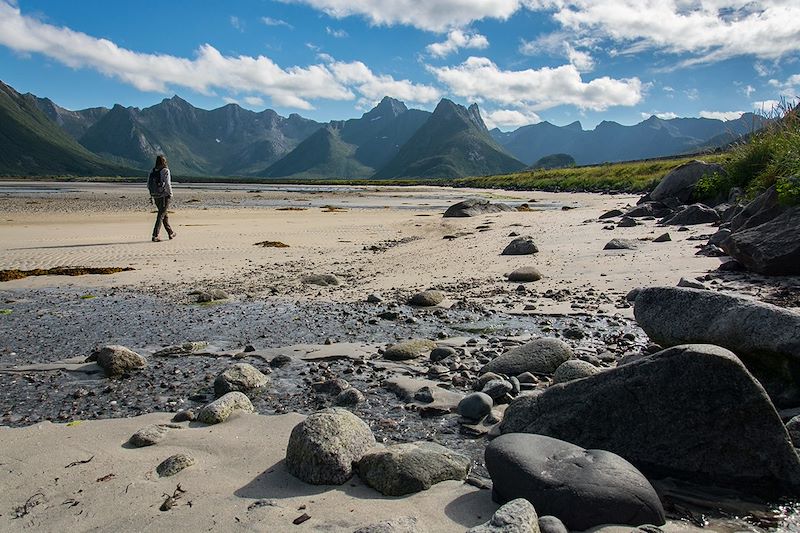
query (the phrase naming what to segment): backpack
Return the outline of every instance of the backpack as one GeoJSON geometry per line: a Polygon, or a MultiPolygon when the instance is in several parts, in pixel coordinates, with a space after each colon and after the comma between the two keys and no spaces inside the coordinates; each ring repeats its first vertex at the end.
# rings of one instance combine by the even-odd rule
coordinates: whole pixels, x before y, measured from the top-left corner
{"type": "Polygon", "coordinates": [[[161,169],[153,169],[150,173],[148,177],[148,189],[151,196],[159,196],[164,194],[165,184],[161,176],[161,169]]]}

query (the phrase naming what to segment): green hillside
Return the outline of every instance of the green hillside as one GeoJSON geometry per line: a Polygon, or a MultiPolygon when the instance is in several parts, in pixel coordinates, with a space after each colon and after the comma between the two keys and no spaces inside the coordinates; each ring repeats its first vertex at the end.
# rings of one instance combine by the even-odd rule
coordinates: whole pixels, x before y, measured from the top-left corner
{"type": "Polygon", "coordinates": [[[437,106],[434,112],[400,150],[396,156],[373,176],[376,179],[419,178],[449,178],[514,172],[523,169],[525,165],[508,154],[492,139],[481,118],[477,106],[473,105],[468,109],[444,98],[437,106]]]}
{"type": "Polygon", "coordinates": [[[21,95],[10,87],[0,82],[0,175],[11,176],[76,175],[84,176],[111,175],[131,175],[136,172],[124,166],[106,162],[80,145],[46,116],[38,107],[34,97],[21,95]]]}

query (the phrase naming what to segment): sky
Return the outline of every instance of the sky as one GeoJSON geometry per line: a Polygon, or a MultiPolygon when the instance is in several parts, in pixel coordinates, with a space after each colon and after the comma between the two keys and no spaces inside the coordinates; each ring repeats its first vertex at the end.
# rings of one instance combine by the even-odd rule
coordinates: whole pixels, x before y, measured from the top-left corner
{"type": "Polygon", "coordinates": [[[49,98],[67,110],[119,104],[144,108],[176,94],[198,107],[210,110],[232,102],[256,111],[270,108],[287,117],[291,112],[320,121],[358,117],[387,95],[403,101],[410,107],[432,110],[442,97],[465,105],[477,102],[488,126],[508,130],[545,120],[560,126],[579,120],[587,130],[606,119],[629,125],[655,114],[661,118],[690,117],[732,119],[747,111],[771,111],[777,102],[800,95],[800,0],[457,0],[171,0],[167,2],[152,0],[0,0],[0,79],[21,92],[49,98]]]}

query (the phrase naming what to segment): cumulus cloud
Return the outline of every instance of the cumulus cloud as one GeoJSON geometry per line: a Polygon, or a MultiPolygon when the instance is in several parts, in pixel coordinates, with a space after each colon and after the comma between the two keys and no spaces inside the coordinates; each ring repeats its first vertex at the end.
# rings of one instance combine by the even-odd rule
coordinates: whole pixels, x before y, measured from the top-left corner
{"type": "Polygon", "coordinates": [[[261,97],[255,96],[248,96],[244,98],[244,102],[249,105],[251,106],[258,107],[262,107],[265,105],[265,101],[261,97]]]}
{"type": "Polygon", "coordinates": [[[501,69],[488,58],[470,57],[460,65],[436,68],[428,65],[428,70],[455,95],[471,100],[495,102],[505,106],[524,107],[534,111],[539,111],[566,104],[589,110],[602,111],[609,107],[619,105],[630,106],[638,103],[642,100],[643,85],[638,78],[616,79],[605,76],[584,82],[578,69],[573,65],[566,65],[554,68],[531,69],[515,71],[501,69]]]}
{"type": "MultiPolygon", "coordinates": [[[[595,65],[595,61],[590,52],[576,48],[568,39],[567,35],[560,33],[552,33],[541,36],[534,40],[530,41],[522,40],[519,49],[520,53],[531,56],[540,55],[544,53],[565,58],[581,72],[589,72],[593,70],[595,65]]],[[[591,39],[584,39],[579,41],[581,46],[590,46],[594,44],[591,39]]]]}
{"type": "Polygon", "coordinates": [[[800,50],[800,3],[788,0],[765,0],[758,2],[738,0],[617,0],[613,3],[602,0],[526,0],[526,5],[532,9],[550,11],[563,29],[579,36],[591,35],[596,38],[607,39],[624,46],[623,52],[634,53],[645,50],[655,50],[678,54],[689,54],[693,56],[681,63],[685,65],[720,61],[737,56],[753,56],[763,59],[776,59],[800,50]]]}
{"type": "Polygon", "coordinates": [[[541,122],[541,118],[535,112],[523,110],[518,110],[500,109],[492,111],[485,111],[482,113],[484,121],[488,128],[503,127],[515,128],[536,123],[541,122]]]}
{"type": "Polygon", "coordinates": [[[677,114],[673,112],[654,112],[650,113],[644,112],[639,113],[643,119],[647,119],[651,117],[651,116],[655,116],[660,119],[665,120],[669,120],[673,119],[678,118],[677,114]]]}
{"type": "Polygon", "coordinates": [[[429,54],[435,57],[442,58],[463,48],[480,49],[486,49],[489,45],[489,40],[484,36],[477,33],[469,33],[459,30],[453,30],[449,32],[445,41],[430,44],[426,48],[429,54]]]}
{"type": "Polygon", "coordinates": [[[359,94],[366,98],[376,98],[376,91],[412,101],[429,102],[439,93],[436,89],[383,75],[375,74],[361,62],[326,64],[282,68],[265,56],[226,56],[207,43],[199,47],[193,59],[164,54],[140,53],[120,47],[110,40],[97,38],[65,27],[57,27],[21,14],[20,10],[4,0],[0,0],[0,44],[20,52],[42,54],[70,67],[77,68],[90,68],[129,84],[142,91],[168,93],[170,87],[185,87],[203,94],[211,94],[218,88],[235,94],[248,93],[252,97],[267,96],[278,106],[308,110],[313,108],[311,99],[352,100],[359,94]],[[358,71],[358,76],[349,75],[358,71]]]}
{"type": "Polygon", "coordinates": [[[798,97],[799,93],[797,88],[800,87],[800,74],[795,74],[784,80],[771,79],[768,81],[769,85],[778,90],[780,96],[792,99],[798,97]]]}
{"type": "Polygon", "coordinates": [[[394,0],[390,1],[380,0],[283,0],[287,2],[305,4],[322,11],[336,19],[354,15],[363,16],[374,25],[391,25],[400,24],[413,26],[425,30],[443,32],[452,29],[465,27],[474,21],[490,18],[505,20],[519,10],[527,0],[394,0]]]}
{"type": "Polygon", "coordinates": [[[721,120],[726,121],[734,120],[740,118],[744,111],[706,111],[704,110],[699,113],[700,117],[704,118],[721,120]]]}
{"type": "Polygon", "coordinates": [[[268,26],[281,26],[286,27],[290,29],[294,29],[293,25],[281,19],[277,19],[269,17],[262,17],[261,20],[262,23],[268,26]]]}

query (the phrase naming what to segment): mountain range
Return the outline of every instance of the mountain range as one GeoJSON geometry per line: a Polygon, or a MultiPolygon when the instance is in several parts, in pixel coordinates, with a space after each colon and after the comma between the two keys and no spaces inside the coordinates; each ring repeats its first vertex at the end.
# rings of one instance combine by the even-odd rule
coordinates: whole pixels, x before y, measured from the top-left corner
{"type": "Polygon", "coordinates": [[[476,103],[467,108],[443,98],[433,112],[407,108],[401,101],[388,97],[359,118],[323,124],[294,114],[284,117],[269,109],[257,113],[232,104],[211,110],[198,109],[176,95],[148,108],[115,106],[110,109],[102,107],[73,111],[60,107],[49,99],[20,93],[0,81],[0,175],[108,175],[138,176],[151,167],[156,155],[166,153],[175,176],[257,177],[279,179],[347,179],[446,178],[514,172],[526,168],[541,158],[555,153],[571,155],[578,165],[674,155],[725,144],[762,126],[766,119],[749,113],[734,121],[706,119],[660,119],[654,116],[632,127],[604,121],[593,130],[584,130],[579,122],[560,127],[546,122],[525,126],[511,132],[487,129],[476,103]]]}

